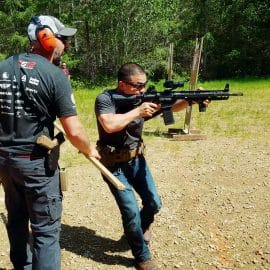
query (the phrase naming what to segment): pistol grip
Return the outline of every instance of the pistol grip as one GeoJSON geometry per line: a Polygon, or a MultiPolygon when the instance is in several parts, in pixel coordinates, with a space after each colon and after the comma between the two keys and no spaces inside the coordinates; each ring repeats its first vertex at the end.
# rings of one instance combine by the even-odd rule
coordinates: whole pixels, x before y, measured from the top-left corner
{"type": "Polygon", "coordinates": [[[199,112],[206,112],[206,107],[207,107],[203,102],[199,102],[199,112]]]}
{"type": "Polygon", "coordinates": [[[163,116],[164,124],[167,125],[173,124],[175,123],[173,113],[171,109],[171,106],[167,106],[169,107],[162,108],[163,112],[163,116]]]}

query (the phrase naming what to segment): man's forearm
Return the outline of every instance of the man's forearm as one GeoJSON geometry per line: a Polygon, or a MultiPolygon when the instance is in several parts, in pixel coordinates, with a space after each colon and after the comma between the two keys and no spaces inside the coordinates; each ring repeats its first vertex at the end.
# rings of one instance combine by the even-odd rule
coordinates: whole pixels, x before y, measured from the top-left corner
{"type": "Polygon", "coordinates": [[[89,155],[91,151],[91,147],[92,147],[85,130],[78,118],[77,116],[69,116],[71,117],[66,117],[60,118],[60,121],[68,138],[72,145],[78,149],[81,152],[87,155],[89,155]]]}
{"type": "Polygon", "coordinates": [[[84,130],[81,130],[80,133],[76,134],[68,135],[67,136],[72,145],[77,148],[80,152],[86,155],[90,155],[91,144],[84,130]]]}
{"type": "Polygon", "coordinates": [[[104,129],[107,133],[112,133],[120,131],[126,127],[129,123],[135,120],[140,117],[140,114],[138,108],[136,108],[124,114],[103,114],[98,117],[98,119],[104,129]]]}
{"type": "Polygon", "coordinates": [[[172,109],[173,112],[177,112],[182,110],[184,109],[189,105],[187,101],[183,100],[178,100],[173,104],[172,109]]]}

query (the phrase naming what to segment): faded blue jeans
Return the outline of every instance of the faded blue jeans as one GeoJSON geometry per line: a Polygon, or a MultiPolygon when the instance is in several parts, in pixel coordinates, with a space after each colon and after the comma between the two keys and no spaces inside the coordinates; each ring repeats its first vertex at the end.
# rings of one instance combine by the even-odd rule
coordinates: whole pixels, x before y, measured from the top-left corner
{"type": "Polygon", "coordinates": [[[0,173],[5,193],[5,202],[8,214],[7,221],[7,230],[10,243],[10,258],[15,270],[60,270],[60,253],[59,238],[61,222],[62,202],[62,196],[59,184],[59,173],[58,169],[55,173],[50,173],[45,169],[44,158],[17,157],[12,154],[6,156],[0,155],[0,173]],[[29,237],[29,220],[31,225],[33,244],[30,248],[29,237]]]}
{"type": "Polygon", "coordinates": [[[151,258],[151,255],[148,247],[144,240],[143,233],[151,224],[154,220],[154,215],[161,209],[161,201],[157,191],[157,189],[146,161],[143,155],[141,155],[128,162],[122,163],[110,170],[127,188],[123,191],[117,190],[111,183],[107,181],[111,191],[115,198],[120,211],[125,234],[136,262],[140,262],[145,261],[151,258]],[[133,189],[136,191],[142,201],[142,209],[139,208],[133,189]]]}

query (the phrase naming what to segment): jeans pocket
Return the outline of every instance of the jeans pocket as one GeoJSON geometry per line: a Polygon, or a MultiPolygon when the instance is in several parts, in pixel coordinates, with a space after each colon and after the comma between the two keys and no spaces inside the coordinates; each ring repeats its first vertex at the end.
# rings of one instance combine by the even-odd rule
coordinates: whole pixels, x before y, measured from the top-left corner
{"type": "Polygon", "coordinates": [[[60,221],[61,217],[62,209],[62,201],[61,197],[57,196],[49,198],[48,197],[48,202],[49,212],[48,210],[49,218],[50,218],[49,223],[52,224],[58,221],[60,221]]]}
{"type": "Polygon", "coordinates": [[[60,196],[53,196],[49,197],[45,196],[40,196],[39,198],[35,198],[33,201],[29,201],[30,218],[31,220],[32,230],[35,232],[42,232],[51,231],[58,228],[60,226],[62,209],[62,201],[60,196]]]}

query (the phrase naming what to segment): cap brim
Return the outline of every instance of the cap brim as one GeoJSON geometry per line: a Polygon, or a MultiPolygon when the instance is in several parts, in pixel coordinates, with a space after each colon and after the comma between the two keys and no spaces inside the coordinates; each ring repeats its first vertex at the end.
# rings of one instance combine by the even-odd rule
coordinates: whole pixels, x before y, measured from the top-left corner
{"type": "Polygon", "coordinates": [[[76,34],[77,30],[78,29],[72,28],[64,28],[60,30],[60,32],[59,30],[57,34],[61,36],[70,37],[74,36],[76,34]]]}

